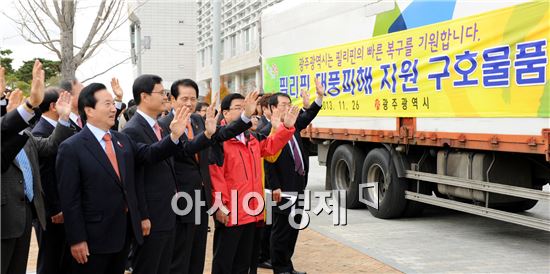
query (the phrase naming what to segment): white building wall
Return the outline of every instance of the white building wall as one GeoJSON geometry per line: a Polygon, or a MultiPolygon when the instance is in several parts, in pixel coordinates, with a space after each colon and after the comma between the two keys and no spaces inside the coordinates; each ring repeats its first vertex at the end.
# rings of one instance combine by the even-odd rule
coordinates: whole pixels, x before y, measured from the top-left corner
{"type": "MultiPolygon", "coordinates": [[[[259,34],[259,21],[261,11],[283,0],[222,0],[221,16],[222,58],[220,65],[220,73],[224,81],[222,84],[229,88],[233,92],[238,91],[244,93],[256,88],[260,86],[259,80],[256,76],[260,69],[259,34]],[[235,36],[235,47],[232,51],[232,36],[235,36]],[[249,35],[249,47],[246,42],[247,28],[249,35]],[[235,85],[235,78],[240,79],[240,86],[235,85]]],[[[197,59],[196,79],[199,84],[201,95],[206,95],[212,78],[212,68],[210,56],[212,44],[212,6],[210,0],[197,0],[198,12],[198,19],[197,59]],[[201,61],[204,54],[204,65],[201,61]]]]}
{"type": "MultiPolygon", "coordinates": [[[[132,4],[140,6],[135,13],[135,17],[140,21],[142,41],[150,37],[150,49],[145,49],[146,44],[142,43],[142,53],[141,70],[142,74],[157,74],[163,78],[165,88],[169,88],[172,82],[178,79],[185,78],[195,78],[197,61],[196,54],[197,18],[197,6],[195,1],[180,1],[151,0],[147,1],[139,1],[132,4]]],[[[137,69],[137,63],[133,66],[137,69]]]]}

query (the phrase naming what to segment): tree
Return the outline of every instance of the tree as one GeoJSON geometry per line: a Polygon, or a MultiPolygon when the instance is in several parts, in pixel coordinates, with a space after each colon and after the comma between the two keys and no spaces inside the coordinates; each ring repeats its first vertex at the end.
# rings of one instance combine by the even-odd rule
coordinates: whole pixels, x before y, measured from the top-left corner
{"type": "MultiPolygon", "coordinates": [[[[60,72],[60,68],[61,66],[60,61],[54,61],[41,58],[35,58],[39,59],[43,66],[45,73],[45,79],[49,79],[57,76],[60,72]]],[[[32,77],[32,72],[35,60],[24,61],[23,65],[16,71],[15,70],[15,75],[18,80],[31,83],[32,77]]]]}
{"type": "MultiPolygon", "coordinates": [[[[26,97],[30,90],[32,78],[32,70],[34,65],[35,59],[24,61],[22,66],[15,71],[12,66],[13,58],[9,58],[13,51],[9,49],[0,50],[0,60],[2,67],[6,68],[5,76],[7,88],[13,90],[17,88],[21,89],[26,97]]],[[[36,58],[41,61],[45,74],[47,86],[56,85],[59,83],[60,67],[60,61],[54,61],[41,58],[36,58]]]]}
{"type": "Polygon", "coordinates": [[[12,51],[8,49],[3,49],[5,50],[0,50],[0,65],[5,68],[6,72],[6,74],[10,74],[13,73],[12,62],[13,62],[13,58],[10,58],[9,55],[11,55],[13,53],[12,51]]]}
{"type": "Polygon", "coordinates": [[[19,19],[12,19],[19,27],[20,34],[28,41],[32,43],[41,45],[56,54],[61,62],[61,77],[64,79],[74,79],[76,70],[80,65],[93,56],[100,45],[104,43],[113,32],[125,23],[124,22],[129,19],[123,15],[125,4],[124,0],[101,0],[96,15],[84,42],[80,45],[75,45],[73,35],[78,4],[78,0],[21,0],[15,1],[19,19]],[[51,31],[51,26],[57,27],[58,32],[51,31]]]}

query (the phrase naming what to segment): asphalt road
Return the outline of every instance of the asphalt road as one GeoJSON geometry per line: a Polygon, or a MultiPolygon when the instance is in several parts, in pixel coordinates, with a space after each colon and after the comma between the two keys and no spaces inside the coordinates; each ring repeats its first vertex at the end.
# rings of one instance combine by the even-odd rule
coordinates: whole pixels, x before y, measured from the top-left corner
{"type": "MultiPolygon", "coordinates": [[[[366,209],[347,210],[347,226],[333,226],[332,217],[323,212],[318,215],[310,214],[311,220],[309,227],[344,244],[352,247],[403,272],[412,273],[473,272],[512,273],[550,273],[550,232],[543,231],[482,217],[436,207],[429,207],[421,217],[390,220],[375,219],[366,209]]],[[[318,166],[317,157],[312,157],[310,161],[311,167],[308,188],[313,191],[324,191],[325,167],[318,166]]],[[[539,202],[534,208],[524,214],[540,216],[550,219],[550,204],[539,202]]],[[[331,249],[325,252],[329,257],[331,249]]],[[[312,204],[316,203],[317,199],[312,199],[312,204]]]]}

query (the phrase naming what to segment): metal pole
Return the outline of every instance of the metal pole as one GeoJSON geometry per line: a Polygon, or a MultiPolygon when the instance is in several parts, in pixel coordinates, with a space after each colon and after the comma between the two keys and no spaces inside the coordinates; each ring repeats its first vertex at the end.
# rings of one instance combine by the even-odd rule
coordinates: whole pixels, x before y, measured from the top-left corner
{"type": "Polygon", "coordinates": [[[137,63],[137,76],[140,76],[142,73],[142,53],[141,38],[142,40],[141,33],[141,28],[140,23],[139,21],[136,25],[136,31],[135,29],[136,34],[135,37],[136,41],[135,42],[136,44],[135,49],[136,47],[137,63]]]}
{"type": "Polygon", "coordinates": [[[215,101],[219,107],[220,103],[220,61],[221,39],[220,27],[221,15],[221,0],[212,0],[211,4],[213,5],[213,33],[212,64],[212,88],[211,101],[215,101]]]}

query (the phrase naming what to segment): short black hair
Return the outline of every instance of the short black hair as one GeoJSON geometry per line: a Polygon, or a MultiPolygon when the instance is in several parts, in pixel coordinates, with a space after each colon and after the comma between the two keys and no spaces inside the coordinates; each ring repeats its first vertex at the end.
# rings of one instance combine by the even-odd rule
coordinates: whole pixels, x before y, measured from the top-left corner
{"type": "Polygon", "coordinates": [[[231,105],[232,101],[238,99],[244,99],[246,98],[242,95],[238,93],[233,93],[224,97],[221,103],[221,110],[229,110],[231,105]]]}
{"type": "Polygon", "coordinates": [[[100,83],[92,83],[87,86],[83,88],[79,96],[78,101],[78,111],[82,121],[86,121],[87,119],[85,111],[85,107],[90,107],[95,109],[95,108],[97,101],[95,97],[95,93],[101,90],[107,90],[106,86],[100,83]]]}
{"type": "Polygon", "coordinates": [[[275,93],[270,96],[268,102],[268,104],[271,108],[271,106],[275,106],[275,108],[278,104],[278,97],[282,96],[283,97],[287,97],[290,101],[291,99],[289,95],[285,93],[279,92],[280,93],[275,93]]]}
{"type": "Polygon", "coordinates": [[[203,106],[209,107],[209,104],[205,102],[201,102],[197,103],[195,110],[195,112],[197,112],[201,110],[203,106]]]}
{"type": "Polygon", "coordinates": [[[261,107],[266,107],[267,109],[269,102],[269,100],[272,95],[273,94],[264,94],[260,99],[258,103],[261,107]]]}
{"type": "Polygon", "coordinates": [[[192,87],[195,90],[197,99],[199,96],[199,90],[198,86],[195,81],[194,81],[190,79],[181,79],[176,81],[171,85],[170,94],[176,99],[178,98],[179,94],[178,86],[188,87],[192,87]]]}
{"type": "Polygon", "coordinates": [[[128,101],[128,108],[129,108],[136,105],[135,101],[133,100],[135,99],[132,99],[128,101]]]}
{"type": "Polygon", "coordinates": [[[54,87],[49,87],[45,90],[44,94],[44,98],[42,102],[39,106],[40,113],[44,113],[48,111],[50,107],[51,103],[55,103],[58,99],[60,94],[61,89],[58,87],[52,86],[54,87]]]}
{"type": "Polygon", "coordinates": [[[67,79],[63,80],[59,83],[59,87],[64,90],[69,92],[69,93],[73,94],[73,85],[78,81],[75,77],[74,79],[67,79]]]}
{"type": "Polygon", "coordinates": [[[144,74],[135,79],[134,83],[133,84],[133,94],[136,105],[140,104],[141,97],[141,93],[151,94],[156,84],[160,84],[162,82],[162,78],[161,77],[156,75],[144,74]]]}

